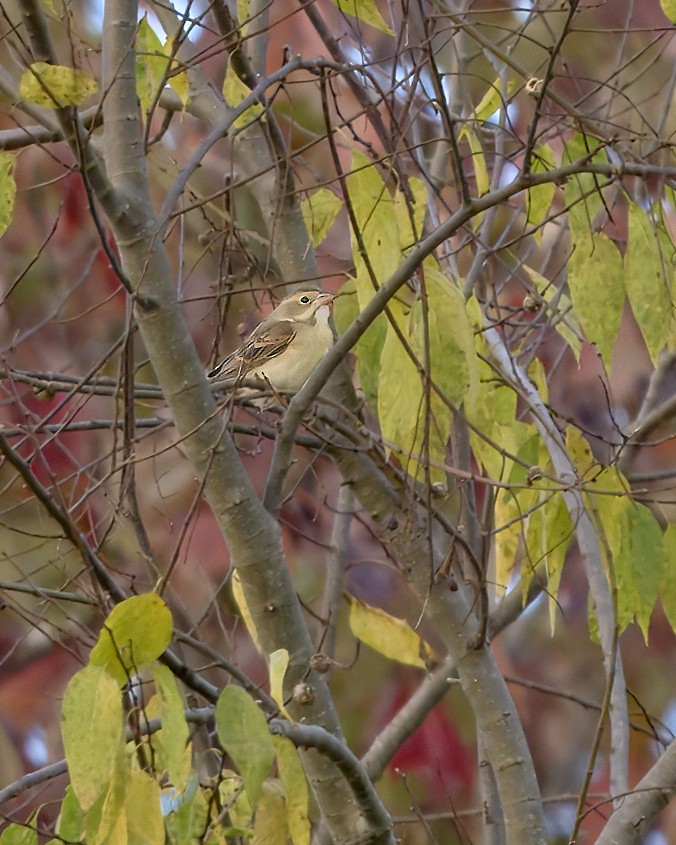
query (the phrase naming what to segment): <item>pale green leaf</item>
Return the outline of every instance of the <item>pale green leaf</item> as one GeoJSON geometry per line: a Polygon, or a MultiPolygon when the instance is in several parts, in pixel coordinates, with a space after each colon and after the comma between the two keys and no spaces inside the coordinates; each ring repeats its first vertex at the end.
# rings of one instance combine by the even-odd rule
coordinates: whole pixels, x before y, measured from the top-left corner
{"type": "Polygon", "coordinates": [[[664,612],[673,630],[676,631],[676,525],[672,524],[666,530],[662,539],[662,547],[664,558],[664,567],[662,581],[660,588],[660,595],[664,612]]]}
{"type": "Polygon", "coordinates": [[[624,260],[625,268],[625,285],[631,307],[653,362],[657,364],[660,353],[666,346],[673,310],[672,291],[674,268],[674,247],[666,233],[660,228],[660,222],[632,202],[629,206],[629,236],[624,260]]]}
{"type": "Polygon", "coordinates": [[[5,232],[11,223],[16,195],[16,183],[12,172],[14,166],[15,156],[8,153],[0,152],[0,237],[5,232]]]}
{"type": "Polygon", "coordinates": [[[224,770],[221,775],[221,780],[219,784],[219,792],[220,804],[227,812],[234,826],[243,829],[249,829],[254,810],[246,794],[242,777],[231,770],[224,770]]]}
{"type": "MultiPolygon", "coordinates": [[[[222,93],[228,105],[233,108],[237,107],[251,94],[251,90],[247,86],[238,76],[231,64],[228,64],[224,80],[222,93]]],[[[263,110],[262,104],[255,102],[244,111],[234,122],[234,127],[240,127],[247,124],[258,116],[262,114],[263,110]]]]}
{"type": "Polygon", "coordinates": [[[165,53],[161,42],[156,33],[147,20],[148,16],[144,15],[138,25],[136,35],[136,78],[138,95],[143,110],[148,111],[157,96],[159,89],[166,83],[169,60],[165,53]]]}
{"type": "Polygon", "coordinates": [[[578,362],[581,350],[581,329],[579,321],[573,309],[572,302],[563,289],[559,288],[549,280],[531,267],[523,267],[528,274],[546,306],[549,323],[568,344],[578,362]]]}
{"type": "MultiPolygon", "coordinates": [[[[547,576],[547,593],[549,601],[550,627],[553,635],[555,628],[555,623],[559,613],[559,607],[556,601],[560,581],[569,544],[573,534],[569,513],[562,495],[539,491],[538,496],[541,506],[532,512],[528,520],[527,543],[530,563],[533,569],[544,560],[546,564],[547,576]]],[[[531,579],[526,577],[525,589],[531,579]]]]}
{"type": "Polygon", "coordinates": [[[220,742],[233,759],[244,781],[247,796],[252,807],[257,805],[264,779],[274,759],[274,748],[265,717],[250,695],[239,687],[230,684],[222,692],[217,702],[215,718],[217,731],[220,742]]]}
{"type": "Polygon", "coordinates": [[[379,653],[387,658],[403,664],[425,668],[437,658],[434,651],[405,621],[395,617],[378,608],[370,606],[351,595],[347,595],[349,607],[349,625],[354,636],[379,653]]]}
{"type": "Polygon", "coordinates": [[[444,276],[432,260],[427,260],[424,265],[424,283],[427,300],[427,333],[424,328],[425,310],[421,301],[417,301],[413,307],[412,320],[415,334],[412,339],[412,346],[421,361],[425,360],[425,335],[429,338],[430,375],[434,383],[448,400],[457,406],[461,405],[470,389],[478,381],[478,367],[473,333],[462,294],[454,284],[444,276]]]}
{"type": "Polygon", "coordinates": [[[292,743],[284,737],[274,735],[273,740],[277,757],[277,764],[280,777],[284,786],[287,825],[293,845],[310,845],[311,833],[311,827],[309,819],[309,792],[307,782],[298,752],[292,743]]]}
{"type": "MultiPolygon", "coordinates": [[[[571,176],[566,183],[565,196],[571,226],[588,230],[597,213],[603,208],[603,191],[612,181],[597,174],[581,172],[571,176]]],[[[574,163],[581,159],[595,163],[607,163],[607,155],[597,139],[577,133],[566,139],[563,153],[562,164],[574,163]]]]}
{"type": "MultiPolygon", "coordinates": [[[[539,227],[547,217],[556,189],[553,181],[530,187],[527,192],[526,205],[528,222],[534,227],[539,227]]],[[[548,172],[556,166],[554,153],[549,145],[543,144],[535,147],[531,164],[531,172],[535,174],[548,172]]]]}
{"type": "Polygon", "coordinates": [[[118,755],[124,744],[122,706],[119,685],[102,667],[90,665],[74,675],[67,687],[62,707],[61,718],[62,737],[72,786],[80,805],[84,811],[88,811],[108,786],[114,773],[118,755]]]}
{"type": "Polygon", "coordinates": [[[342,202],[333,192],[326,188],[320,188],[301,202],[301,209],[306,226],[311,239],[312,246],[316,247],[324,240],[342,206],[342,202]]]}
{"type": "Polygon", "coordinates": [[[21,76],[19,89],[21,97],[29,102],[52,109],[60,108],[72,105],[78,106],[99,89],[95,80],[86,74],[74,68],[50,64],[40,61],[29,65],[21,76]]]}
{"type": "MultiPolygon", "coordinates": [[[[365,155],[353,153],[351,171],[347,179],[348,190],[358,229],[371,266],[379,283],[386,280],[394,271],[401,261],[401,241],[395,201],[376,168],[365,155]]],[[[353,251],[358,282],[357,287],[360,306],[362,309],[373,296],[374,288],[368,275],[365,270],[357,239],[353,231],[352,235],[353,251]]]]}
{"type": "MultiPolygon", "coordinates": [[[[371,268],[378,282],[385,280],[394,272],[401,260],[401,244],[396,203],[376,169],[364,155],[353,153],[351,172],[346,180],[358,230],[371,268]]],[[[357,372],[361,386],[368,398],[375,404],[380,388],[380,369],[383,349],[388,330],[386,316],[380,315],[362,337],[354,349],[357,360],[357,372]]],[[[356,275],[354,285],[357,295],[357,311],[363,310],[373,297],[376,291],[354,232],[352,232],[352,251],[356,275]]]]}
{"type": "Polygon", "coordinates": [[[187,70],[184,65],[175,58],[171,58],[173,50],[174,37],[169,37],[164,47],[164,51],[170,58],[170,72],[168,78],[169,85],[172,89],[179,97],[184,106],[188,104],[190,89],[190,83],[187,70]]]}
{"type": "Polygon", "coordinates": [[[469,123],[464,128],[463,133],[467,139],[470,148],[472,164],[476,186],[477,196],[482,196],[488,192],[490,185],[488,170],[480,139],[469,123]]]}
{"type": "Polygon", "coordinates": [[[88,845],[128,845],[126,804],[127,792],[130,781],[130,771],[123,752],[117,755],[114,773],[107,790],[86,815],[86,831],[85,840],[88,845]]]}
{"type": "Polygon", "coordinates": [[[125,805],[127,823],[128,845],[165,845],[166,839],[163,816],[161,811],[160,790],[159,784],[144,771],[131,771],[130,776],[130,783],[125,805]]]}
{"type": "Polygon", "coordinates": [[[593,235],[585,228],[573,227],[574,249],[568,263],[568,283],[575,312],[587,339],[595,344],[607,367],[609,367],[613,348],[619,327],[625,297],[624,274],[621,256],[612,241],[601,233],[593,235]]]}
{"type": "Polygon", "coordinates": [[[499,109],[504,108],[507,103],[516,89],[518,84],[516,80],[512,79],[508,80],[507,87],[507,96],[503,97],[503,86],[501,77],[497,77],[489,87],[474,111],[472,119],[480,122],[484,122],[493,116],[499,109]]]}
{"type": "Polygon", "coordinates": [[[175,789],[180,792],[184,789],[192,773],[191,762],[191,753],[189,740],[190,732],[185,718],[184,705],[173,673],[166,667],[157,663],[153,668],[153,674],[159,697],[159,715],[163,724],[158,739],[161,752],[159,755],[162,765],[175,789]]]}
{"type": "Polygon", "coordinates": [[[524,511],[516,495],[516,491],[511,491],[507,489],[499,489],[496,496],[494,512],[495,528],[495,588],[497,597],[504,595],[507,587],[521,560],[523,548],[523,538],[525,522],[524,511]]]}
{"type": "MultiPolygon", "coordinates": [[[[470,433],[471,446],[478,460],[484,466],[489,476],[497,481],[509,478],[512,466],[512,460],[509,455],[516,456],[532,434],[533,425],[516,420],[517,398],[512,388],[496,378],[494,371],[484,360],[478,359],[478,377],[476,381],[476,388],[470,391],[465,402],[465,412],[473,427],[470,433]]],[[[483,340],[479,338],[480,352],[487,353],[483,340]]]]}
{"type": "Polygon", "coordinates": [[[665,14],[670,20],[672,23],[676,23],[676,0],[660,0],[660,4],[665,14]]]}
{"type": "Polygon", "coordinates": [[[84,815],[70,783],[66,788],[56,827],[56,832],[63,841],[77,841],[81,838],[84,822],[84,815]]]}
{"type": "Polygon", "coordinates": [[[628,527],[628,554],[622,557],[622,562],[628,566],[628,571],[617,569],[618,593],[620,606],[624,601],[628,613],[632,613],[641,630],[647,644],[650,619],[658,596],[664,568],[664,561],[662,551],[662,532],[652,512],[642,504],[628,501],[627,515],[628,527]]]}
{"type": "Polygon", "coordinates": [[[164,818],[169,837],[168,841],[173,844],[198,842],[206,827],[209,803],[212,795],[211,789],[205,790],[199,785],[198,779],[195,775],[189,783],[184,793],[177,797],[174,790],[164,790],[162,797],[165,813],[164,818]]]}
{"type": "Polygon", "coordinates": [[[332,0],[335,4],[342,12],[355,18],[359,21],[367,24],[387,34],[392,35],[394,34],[392,30],[383,19],[374,0],[332,0]]]}
{"type": "Polygon", "coordinates": [[[580,478],[585,479],[589,476],[590,472],[598,468],[598,463],[593,456],[589,444],[587,440],[577,427],[570,425],[566,431],[566,450],[576,469],[580,478]]]}
{"type": "Polygon", "coordinates": [[[36,830],[28,826],[12,823],[6,827],[0,836],[0,845],[38,845],[38,835],[36,830]]]}
{"type": "Polygon", "coordinates": [[[90,661],[91,665],[104,667],[120,684],[126,683],[139,668],[156,660],[165,650],[171,640],[173,625],[171,613],[162,599],[156,593],[147,593],[127,599],[116,606],[109,615],[99,635],[97,643],[91,652],[90,661]]]}
{"type": "Polygon", "coordinates": [[[284,679],[289,662],[289,652],[285,649],[278,649],[270,654],[269,661],[270,689],[270,694],[275,701],[286,718],[291,719],[285,707],[285,699],[283,685],[284,679]]]}
{"type": "Polygon", "coordinates": [[[270,780],[265,782],[256,810],[252,845],[286,845],[289,834],[282,784],[275,780],[270,780]]]}

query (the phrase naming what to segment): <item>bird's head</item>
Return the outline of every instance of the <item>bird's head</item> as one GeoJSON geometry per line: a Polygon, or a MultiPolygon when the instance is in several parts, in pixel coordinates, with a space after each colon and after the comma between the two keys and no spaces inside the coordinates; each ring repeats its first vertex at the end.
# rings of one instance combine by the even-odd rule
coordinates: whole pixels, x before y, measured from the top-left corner
{"type": "Polygon", "coordinates": [[[268,319],[272,318],[294,322],[309,323],[314,323],[318,316],[328,319],[329,309],[334,299],[333,294],[313,289],[308,290],[300,290],[285,298],[273,312],[268,319]],[[317,314],[323,307],[327,310],[319,315],[317,314]]]}

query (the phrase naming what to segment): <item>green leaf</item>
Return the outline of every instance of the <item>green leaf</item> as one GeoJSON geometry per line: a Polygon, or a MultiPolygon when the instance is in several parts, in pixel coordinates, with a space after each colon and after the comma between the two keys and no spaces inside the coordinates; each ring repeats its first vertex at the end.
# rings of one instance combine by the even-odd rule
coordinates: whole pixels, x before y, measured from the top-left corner
{"type": "MultiPolygon", "coordinates": [[[[234,109],[240,105],[251,93],[251,91],[244,82],[240,79],[230,63],[229,62],[226,72],[224,80],[222,93],[228,105],[234,109]]],[[[247,108],[234,122],[234,127],[241,127],[247,124],[263,113],[263,108],[262,104],[256,102],[247,108]]]]}
{"type": "Polygon", "coordinates": [[[366,23],[377,29],[390,35],[394,34],[382,17],[378,9],[374,0],[332,0],[337,7],[345,14],[352,16],[361,22],[366,23]]]}
{"type": "Polygon", "coordinates": [[[317,247],[325,238],[343,204],[341,200],[330,190],[326,188],[320,188],[302,201],[301,208],[306,227],[311,238],[312,247],[317,247]]]}
{"type": "Polygon", "coordinates": [[[284,787],[287,826],[293,845],[310,845],[311,833],[311,827],[309,819],[309,792],[307,782],[298,752],[292,743],[284,737],[276,736],[272,737],[276,753],[279,774],[284,787]]]}
{"type": "Polygon", "coordinates": [[[38,845],[38,836],[37,831],[25,825],[13,823],[7,826],[0,836],[0,845],[38,845]]]}
{"type": "Polygon", "coordinates": [[[635,317],[642,333],[653,363],[657,364],[661,352],[666,345],[673,313],[672,291],[674,268],[674,246],[658,220],[631,202],[629,206],[629,238],[624,259],[626,291],[635,317]]]}
{"type": "Polygon", "coordinates": [[[166,837],[161,807],[159,784],[144,771],[131,771],[130,776],[130,783],[125,805],[127,824],[128,845],[165,845],[166,837]]]}
{"type": "Polygon", "coordinates": [[[248,693],[239,687],[231,685],[223,690],[217,702],[215,718],[217,731],[220,742],[233,759],[244,781],[247,796],[252,807],[257,805],[263,782],[275,756],[274,748],[264,715],[248,693]]]}
{"type": "Polygon", "coordinates": [[[79,105],[99,89],[95,80],[86,74],[74,68],[50,64],[40,61],[30,65],[22,74],[19,87],[21,97],[25,100],[38,105],[53,109],[65,107],[71,105],[79,105]]]}
{"type": "Polygon", "coordinates": [[[171,671],[165,666],[158,664],[153,667],[153,674],[159,697],[159,714],[163,726],[158,736],[161,763],[175,789],[179,792],[183,791],[192,773],[191,761],[190,732],[185,718],[184,705],[175,679],[171,671]]]}
{"type": "Polygon", "coordinates": [[[89,665],[74,675],[67,687],[63,703],[61,717],[62,736],[72,787],[81,807],[85,812],[90,809],[108,785],[115,769],[117,757],[124,744],[122,705],[119,686],[113,678],[101,667],[89,665]]]}
{"type": "Polygon", "coordinates": [[[173,622],[171,613],[161,598],[156,593],[149,593],[138,596],[134,596],[118,604],[109,615],[99,635],[98,641],[91,653],[90,660],[91,665],[104,667],[122,686],[143,666],[155,661],[164,651],[170,643],[173,630],[173,622]]]}
{"type": "Polygon", "coordinates": [[[0,152],[0,237],[5,232],[11,223],[16,195],[16,183],[12,172],[14,166],[15,156],[8,153],[0,152]]]}
{"type": "Polygon", "coordinates": [[[370,606],[351,595],[346,595],[349,606],[349,624],[353,635],[370,647],[387,658],[403,664],[424,668],[437,659],[435,652],[405,621],[395,617],[378,608],[370,606]]]}
{"type": "Polygon", "coordinates": [[[568,283],[575,312],[589,341],[595,343],[608,368],[619,326],[625,297],[624,284],[624,271],[620,254],[611,240],[601,233],[592,235],[589,229],[573,226],[574,249],[568,263],[568,283]]]}

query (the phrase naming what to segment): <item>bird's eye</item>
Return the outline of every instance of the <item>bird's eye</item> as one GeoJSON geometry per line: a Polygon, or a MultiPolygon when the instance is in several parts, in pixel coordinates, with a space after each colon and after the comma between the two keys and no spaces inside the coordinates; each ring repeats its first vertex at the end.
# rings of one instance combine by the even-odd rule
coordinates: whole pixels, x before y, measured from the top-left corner
{"type": "Polygon", "coordinates": [[[300,297],[299,302],[302,304],[309,304],[311,300],[310,299],[309,295],[304,295],[300,297]]]}

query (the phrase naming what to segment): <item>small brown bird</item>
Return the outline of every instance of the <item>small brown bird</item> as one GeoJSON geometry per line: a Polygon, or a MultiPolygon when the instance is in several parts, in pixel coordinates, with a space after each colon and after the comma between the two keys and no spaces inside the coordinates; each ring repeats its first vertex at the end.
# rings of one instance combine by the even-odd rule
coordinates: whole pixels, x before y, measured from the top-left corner
{"type": "Polygon", "coordinates": [[[318,290],[302,290],[289,295],[254,330],[240,347],[225,358],[221,363],[208,373],[208,379],[216,384],[229,379],[265,379],[277,391],[297,392],[302,386],[333,343],[333,334],[328,322],[334,295],[318,290]]]}

